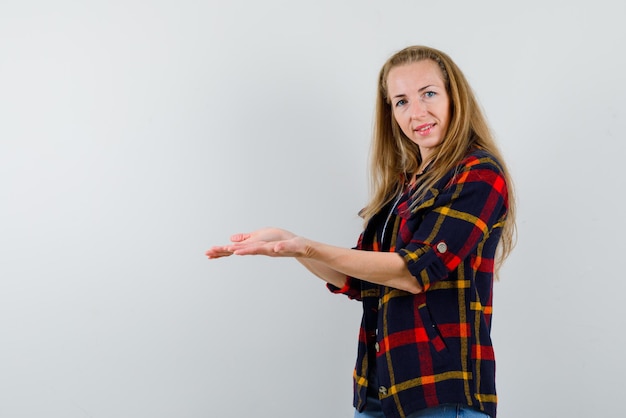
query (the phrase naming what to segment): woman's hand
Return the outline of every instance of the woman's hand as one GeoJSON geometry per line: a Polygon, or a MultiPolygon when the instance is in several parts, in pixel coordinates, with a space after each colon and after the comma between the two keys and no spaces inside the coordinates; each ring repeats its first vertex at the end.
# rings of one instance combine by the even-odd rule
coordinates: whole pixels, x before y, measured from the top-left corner
{"type": "Polygon", "coordinates": [[[277,257],[297,257],[305,254],[306,248],[306,241],[290,232],[279,228],[265,228],[249,233],[238,233],[230,237],[232,244],[220,246],[214,246],[205,253],[208,258],[212,259],[224,257],[232,255],[263,255],[277,257]]]}

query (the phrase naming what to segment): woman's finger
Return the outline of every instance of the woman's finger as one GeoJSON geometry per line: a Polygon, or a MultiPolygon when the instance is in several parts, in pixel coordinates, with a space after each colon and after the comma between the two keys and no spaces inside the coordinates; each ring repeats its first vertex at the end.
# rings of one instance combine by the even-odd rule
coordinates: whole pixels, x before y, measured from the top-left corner
{"type": "Polygon", "coordinates": [[[206,251],[205,255],[210,258],[218,258],[226,256],[230,256],[234,253],[228,249],[224,246],[216,246],[218,247],[213,247],[206,251]]]}
{"type": "Polygon", "coordinates": [[[251,234],[247,233],[237,233],[239,234],[235,234],[230,237],[231,242],[241,242],[249,238],[250,238],[251,234]]]}

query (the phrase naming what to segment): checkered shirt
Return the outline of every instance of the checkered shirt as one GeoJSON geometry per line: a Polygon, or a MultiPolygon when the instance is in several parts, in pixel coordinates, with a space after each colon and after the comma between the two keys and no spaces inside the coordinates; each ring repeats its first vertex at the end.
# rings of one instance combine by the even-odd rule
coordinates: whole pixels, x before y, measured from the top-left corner
{"type": "Polygon", "coordinates": [[[492,417],[496,417],[495,360],[490,334],[491,326],[494,258],[507,211],[507,187],[500,165],[485,151],[476,150],[429,190],[423,200],[412,202],[409,188],[397,202],[392,202],[371,220],[359,238],[356,249],[371,251],[394,251],[403,257],[409,270],[425,291],[417,295],[350,277],[342,289],[329,284],[329,290],[363,302],[363,315],[359,335],[357,360],[354,375],[354,406],[361,411],[366,403],[370,365],[374,366],[379,387],[375,389],[381,401],[385,417],[402,418],[418,410],[447,403],[460,403],[482,411],[492,417]]]}

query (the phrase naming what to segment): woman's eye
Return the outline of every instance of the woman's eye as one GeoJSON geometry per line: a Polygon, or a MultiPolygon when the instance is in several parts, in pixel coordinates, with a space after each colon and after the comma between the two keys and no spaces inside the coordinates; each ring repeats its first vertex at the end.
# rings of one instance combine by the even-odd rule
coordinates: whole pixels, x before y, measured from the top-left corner
{"type": "Polygon", "coordinates": [[[406,104],[406,100],[402,99],[396,102],[396,107],[398,107],[402,106],[406,104]]]}
{"type": "Polygon", "coordinates": [[[427,98],[431,98],[435,96],[436,94],[436,93],[432,91],[427,91],[429,92],[425,92],[424,95],[427,98]]]}

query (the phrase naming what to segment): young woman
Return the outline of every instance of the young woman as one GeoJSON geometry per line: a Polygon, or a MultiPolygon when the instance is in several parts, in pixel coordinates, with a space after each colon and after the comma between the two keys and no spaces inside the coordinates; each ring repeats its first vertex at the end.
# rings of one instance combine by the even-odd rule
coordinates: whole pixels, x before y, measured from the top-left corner
{"type": "Polygon", "coordinates": [[[470,87],[462,72],[445,53],[429,47],[413,46],[397,52],[385,63],[380,72],[371,165],[372,195],[368,204],[361,212],[366,224],[355,249],[341,248],[310,240],[281,229],[268,228],[231,237],[232,244],[210,248],[205,254],[211,259],[232,255],[264,255],[274,257],[293,257],[313,273],[325,281],[330,290],[363,302],[363,310],[354,380],[355,417],[496,417],[495,359],[490,336],[493,280],[498,266],[512,250],[514,235],[514,199],[508,171],[470,87]]]}

